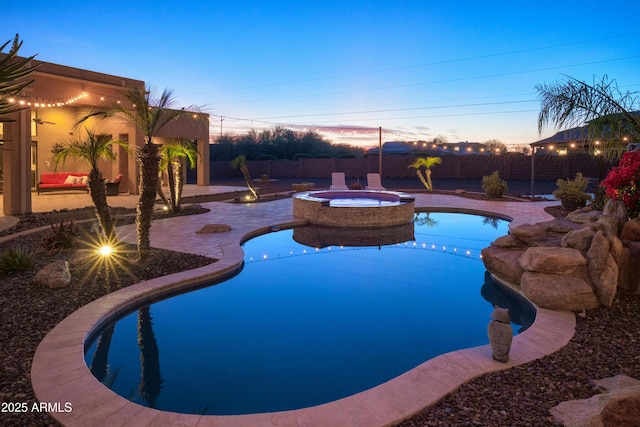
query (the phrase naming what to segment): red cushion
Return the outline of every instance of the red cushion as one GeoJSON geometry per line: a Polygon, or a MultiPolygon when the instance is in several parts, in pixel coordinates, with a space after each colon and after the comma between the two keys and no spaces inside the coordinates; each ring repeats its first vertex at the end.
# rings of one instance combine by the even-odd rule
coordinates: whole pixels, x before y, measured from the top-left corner
{"type": "MultiPolygon", "coordinates": [[[[59,172],[54,173],[42,173],[40,183],[39,185],[44,188],[51,188],[57,186],[71,186],[71,184],[64,185],[66,179],[69,175],[74,176],[87,176],[87,173],[81,173],[59,172]],[[45,185],[49,185],[49,187],[44,187],[45,185]]],[[[76,184],[82,186],[87,186],[84,184],[76,184]]]]}

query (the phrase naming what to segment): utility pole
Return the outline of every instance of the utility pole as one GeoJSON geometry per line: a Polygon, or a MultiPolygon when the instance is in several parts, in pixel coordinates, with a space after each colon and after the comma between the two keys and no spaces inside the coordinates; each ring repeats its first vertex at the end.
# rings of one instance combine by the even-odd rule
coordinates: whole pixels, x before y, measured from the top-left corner
{"type": "Polygon", "coordinates": [[[222,116],[220,116],[220,138],[222,138],[222,122],[224,121],[224,117],[222,116]]]}
{"type": "Polygon", "coordinates": [[[379,127],[379,168],[378,172],[380,176],[381,180],[382,178],[382,127],[379,127]]]}

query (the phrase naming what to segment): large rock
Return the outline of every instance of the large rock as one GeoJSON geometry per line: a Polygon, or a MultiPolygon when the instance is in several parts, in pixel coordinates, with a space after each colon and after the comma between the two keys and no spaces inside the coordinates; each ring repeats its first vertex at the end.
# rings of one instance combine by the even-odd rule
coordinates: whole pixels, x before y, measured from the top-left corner
{"type": "Polygon", "coordinates": [[[549,410],[551,414],[559,424],[569,427],[638,427],[640,418],[640,381],[623,375],[618,376],[593,382],[605,388],[609,392],[596,395],[591,398],[562,402],[549,410]]]}
{"type": "Polygon", "coordinates": [[[513,226],[509,226],[510,233],[530,246],[549,247],[559,247],[563,236],[564,232],[551,231],[552,226],[551,222],[544,222],[546,223],[530,224],[524,224],[513,226]]]}
{"type": "MultiPolygon", "coordinates": [[[[625,286],[623,286],[637,293],[640,293],[640,275],[639,271],[640,261],[640,241],[627,243],[624,251],[628,253],[628,263],[624,279],[626,279],[625,286]]],[[[624,258],[624,252],[622,257],[624,258]]]]}
{"type": "Polygon", "coordinates": [[[521,278],[521,289],[527,298],[540,307],[555,310],[561,310],[578,311],[596,308],[599,304],[598,300],[591,287],[583,277],[578,275],[572,275],[539,273],[526,271],[521,278]]]}
{"type": "Polygon", "coordinates": [[[202,234],[217,233],[222,232],[226,232],[231,230],[231,226],[230,226],[226,224],[205,224],[195,233],[202,234]]]}
{"type": "Polygon", "coordinates": [[[52,288],[52,289],[64,287],[69,284],[71,280],[71,276],[69,268],[69,263],[66,261],[57,261],[47,265],[38,272],[34,278],[34,283],[52,288]]]}
{"type": "Polygon", "coordinates": [[[568,214],[566,218],[571,221],[582,224],[584,223],[595,222],[599,217],[602,213],[602,211],[593,211],[588,207],[579,209],[568,214]]]}
{"type": "Polygon", "coordinates": [[[540,247],[530,247],[525,251],[520,259],[520,265],[524,270],[542,273],[559,274],[569,274],[575,272],[578,267],[586,265],[587,261],[578,249],[568,248],[540,247]]]}
{"type": "Polygon", "coordinates": [[[620,232],[621,228],[620,221],[616,216],[608,215],[602,214],[595,223],[608,235],[618,236],[620,232]]]}
{"type": "Polygon", "coordinates": [[[522,240],[515,236],[511,234],[507,234],[498,238],[491,243],[491,245],[501,248],[521,248],[527,246],[522,240]]]}
{"type": "Polygon", "coordinates": [[[624,241],[640,241],[640,217],[627,221],[624,225],[620,237],[624,241]]]}
{"type": "Polygon", "coordinates": [[[554,218],[554,219],[540,223],[542,225],[546,227],[548,231],[559,233],[566,233],[572,230],[579,229],[581,225],[572,221],[568,220],[565,218],[554,218]]]}
{"type": "Polygon", "coordinates": [[[561,245],[563,247],[567,247],[576,249],[582,252],[586,252],[589,248],[591,246],[591,242],[596,232],[593,228],[589,227],[582,227],[575,230],[570,231],[562,238],[561,245]]]}
{"type": "Polygon", "coordinates": [[[603,209],[603,215],[611,216],[618,219],[618,227],[619,225],[618,234],[622,229],[622,228],[628,219],[628,211],[625,205],[620,201],[609,200],[605,205],[603,209]]]}
{"type": "Polygon", "coordinates": [[[520,283],[520,279],[524,271],[520,265],[519,260],[524,252],[523,248],[502,248],[495,246],[490,246],[481,251],[483,261],[487,270],[496,276],[508,282],[516,285],[520,283]]]}
{"type": "Polygon", "coordinates": [[[601,230],[593,238],[591,246],[588,251],[587,255],[589,278],[595,289],[596,294],[600,302],[605,306],[610,307],[617,291],[618,275],[618,269],[616,261],[610,252],[611,244],[609,240],[601,230]]]}

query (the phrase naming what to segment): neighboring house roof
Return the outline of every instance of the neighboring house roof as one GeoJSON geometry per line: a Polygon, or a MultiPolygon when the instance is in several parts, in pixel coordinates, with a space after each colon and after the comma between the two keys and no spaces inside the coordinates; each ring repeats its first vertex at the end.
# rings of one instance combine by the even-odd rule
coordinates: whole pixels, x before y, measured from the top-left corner
{"type": "MultiPolygon", "coordinates": [[[[486,145],[478,142],[462,142],[454,143],[434,144],[430,142],[418,141],[402,142],[404,141],[387,141],[382,146],[382,154],[391,154],[404,155],[417,152],[423,153],[428,152],[436,154],[476,154],[486,152],[486,145]]],[[[379,148],[378,147],[367,150],[367,154],[378,154],[379,148]]]]}
{"type": "MultiPolygon", "coordinates": [[[[588,125],[585,125],[560,131],[550,137],[534,142],[529,145],[532,147],[544,147],[551,144],[562,147],[572,143],[581,144],[586,144],[590,141],[588,125]]],[[[634,111],[629,113],[635,117],[640,117],[640,111],[634,111]]]]}

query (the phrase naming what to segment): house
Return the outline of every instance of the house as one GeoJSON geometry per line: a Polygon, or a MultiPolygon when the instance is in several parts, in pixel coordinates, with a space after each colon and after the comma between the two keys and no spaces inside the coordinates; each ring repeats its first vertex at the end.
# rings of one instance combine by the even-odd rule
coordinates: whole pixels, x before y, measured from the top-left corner
{"type": "MultiPolygon", "coordinates": [[[[599,154],[601,150],[601,141],[590,134],[589,126],[585,125],[559,131],[550,137],[531,143],[532,150],[536,154],[564,155],[575,153],[590,153],[599,154]]],[[[631,149],[634,143],[638,142],[637,137],[637,133],[632,126],[625,126],[623,119],[622,127],[611,132],[609,126],[605,126],[600,133],[610,140],[609,143],[613,142],[621,144],[621,148],[631,144],[627,149],[631,149]]],[[[633,111],[629,113],[637,120],[640,116],[640,111],[633,111]]],[[[612,116],[613,118],[620,117],[619,113],[612,116]]]]}
{"type": "MultiPolygon", "coordinates": [[[[31,212],[31,197],[41,174],[54,171],[53,151],[56,145],[86,136],[85,129],[73,127],[77,120],[91,110],[103,107],[111,100],[125,100],[120,92],[131,87],[145,88],[144,81],[32,60],[39,67],[31,76],[34,82],[11,101],[26,107],[18,112],[3,116],[0,126],[0,189],[2,193],[4,214],[11,215],[31,212]]],[[[155,140],[155,144],[165,144],[176,138],[185,138],[196,141],[199,154],[197,169],[197,185],[209,185],[209,125],[191,115],[186,115],[164,127],[155,140]]],[[[117,156],[116,162],[102,164],[100,168],[106,179],[112,179],[120,174],[124,175],[119,189],[134,195],[139,193],[139,166],[134,154],[129,154],[117,145],[114,149],[117,156]]],[[[109,134],[115,139],[126,140],[132,148],[144,145],[143,133],[123,123],[122,119],[113,117],[102,120],[92,120],[86,123],[94,132],[109,134]]],[[[88,167],[70,158],[57,169],[72,172],[88,172],[88,167]]],[[[43,195],[34,197],[48,197],[43,195]]]]}

